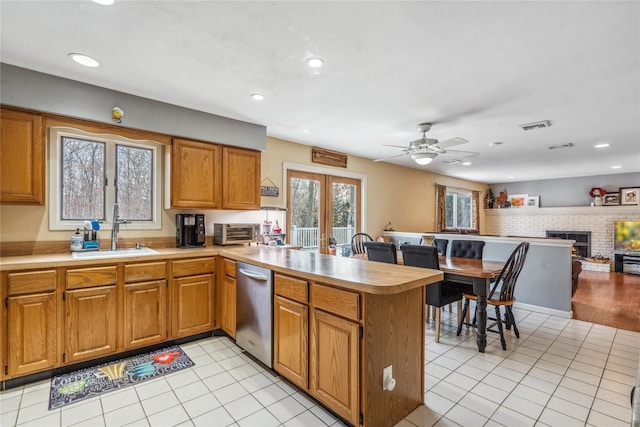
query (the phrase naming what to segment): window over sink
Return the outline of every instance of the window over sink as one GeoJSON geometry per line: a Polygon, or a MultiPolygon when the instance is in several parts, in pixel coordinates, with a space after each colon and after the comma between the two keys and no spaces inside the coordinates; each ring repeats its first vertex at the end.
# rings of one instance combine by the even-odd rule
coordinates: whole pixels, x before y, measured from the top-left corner
{"type": "Polygon", "coordinates": [[[113,202],[118,202],[120,209],[120,217],[130,221],[127,229],[161,229],[161,173],[162,145],[151,141],[135,141],[116,135],[96,134],[69,128],[51,128],[49,132],[50,156],[50,186],[49,198],[50,230],[72,230],[83,226],[85,220],[95,219],[104,222],[103,229],[110,229],[113,220],[111,216],[113,202]]]}

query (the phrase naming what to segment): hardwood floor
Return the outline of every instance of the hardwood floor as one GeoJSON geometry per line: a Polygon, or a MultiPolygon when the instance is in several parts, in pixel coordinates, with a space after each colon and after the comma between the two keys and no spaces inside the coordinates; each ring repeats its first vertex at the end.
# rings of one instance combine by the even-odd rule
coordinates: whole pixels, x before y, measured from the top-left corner
{"type": "Polygon", "coordinates": [[[617,273],[607,273],[583,270],[580,275],[578,288],[572,300],[573,318],[581,320],[628,330],[640,332],[640,275],[617,273]]]}

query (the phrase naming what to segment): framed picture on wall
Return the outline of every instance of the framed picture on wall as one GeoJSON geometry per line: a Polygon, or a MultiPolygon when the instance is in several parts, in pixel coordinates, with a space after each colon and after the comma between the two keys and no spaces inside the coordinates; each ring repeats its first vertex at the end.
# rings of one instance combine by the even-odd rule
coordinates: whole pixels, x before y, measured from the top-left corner
{"type": "Polygon", "coordinates": [[[620,204],[619,193],[607,193],[603,198],[603,205],[608,206],[616,206],[620,204]]]}
{"type": "Polygon", "coordinates": [[[631,188],[619,188],[619,199],[621,205],[638,205],[640,198],[640,187],[635,187],[631,188]]]}
{"type": "Polygon", "coordinates": [[[527,196],[526,199],[526,205],[524,205],[528,208],[538,208],[539,206],[539,196],[527,196]]]}
{"type": "Polygon", "coordinates": [[[509,197],[509,201],[511,205],[511,207],[515,208],[518,207],[524,207],[526,206],[526,202],[528,195],[526,194],[517,194],[515,195],[510,195],[509,197]]]}

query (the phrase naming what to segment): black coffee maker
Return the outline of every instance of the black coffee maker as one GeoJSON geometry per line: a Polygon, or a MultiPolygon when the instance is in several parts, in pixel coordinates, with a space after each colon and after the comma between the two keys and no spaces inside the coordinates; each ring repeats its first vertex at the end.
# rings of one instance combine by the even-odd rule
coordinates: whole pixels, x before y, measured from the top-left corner
{"type": "Polygon", "coordinates": [[[176,214],[176,246],[180,248],[199,247],[205,247],[205,215],[201,214],[176,214]]]}

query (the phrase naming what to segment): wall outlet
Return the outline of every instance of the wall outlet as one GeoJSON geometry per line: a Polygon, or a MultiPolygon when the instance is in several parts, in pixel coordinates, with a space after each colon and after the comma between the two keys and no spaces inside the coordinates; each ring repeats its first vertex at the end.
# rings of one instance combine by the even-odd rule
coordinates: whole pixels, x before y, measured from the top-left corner
{"type": "Polygon", "coordinates": [[[392,365],[386,366],[388,367],[383,368],[383,380],[382,384],[383,388],[383,391],[387,390],[387,386],[389,382],[393,377],[392,372],[392,365]]]}

